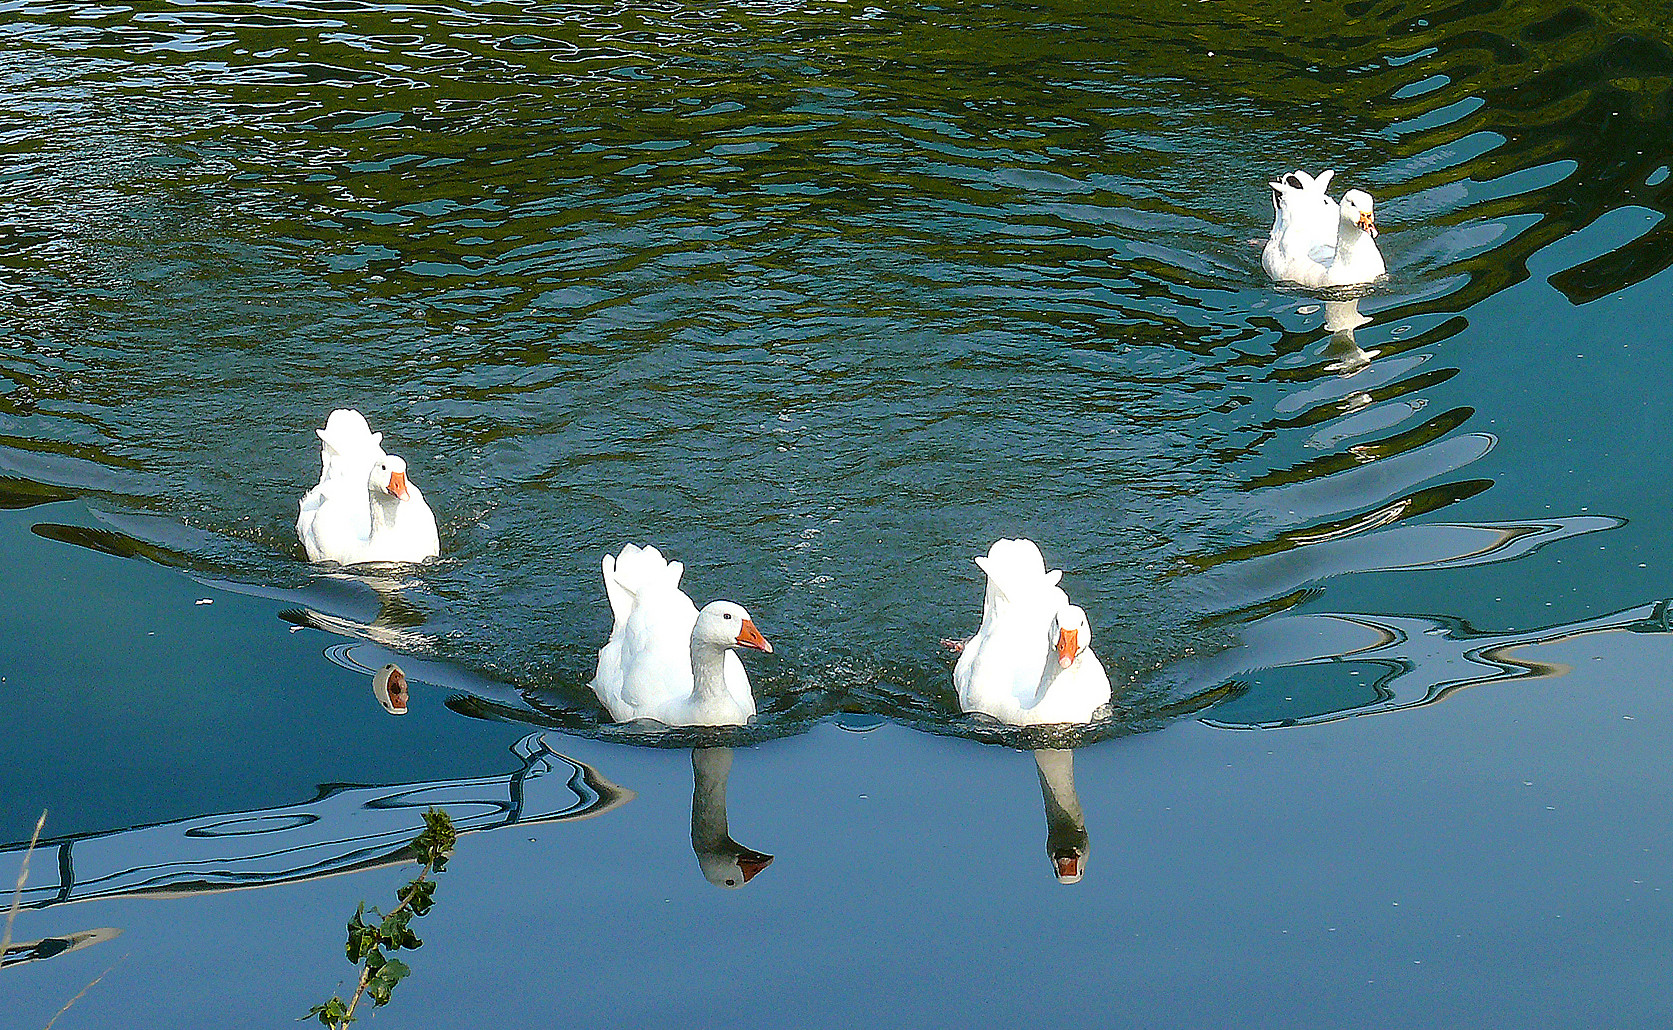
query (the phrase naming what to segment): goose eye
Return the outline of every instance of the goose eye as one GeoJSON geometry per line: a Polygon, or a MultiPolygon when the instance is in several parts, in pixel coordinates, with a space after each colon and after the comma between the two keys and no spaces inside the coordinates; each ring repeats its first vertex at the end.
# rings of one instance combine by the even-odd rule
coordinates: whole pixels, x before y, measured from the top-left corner
{"type": "Polygon", "coordinates": [[[728,612],[729,613],[724,613],[723,618],[727,620],[731,620],[734,618],[733,614],[728,612]]]}
{"type": "Polygon", "coordinates": [[[725,882],[727,886],[736,886],[736,880],[734,879],[728,878],[725,882]]]}

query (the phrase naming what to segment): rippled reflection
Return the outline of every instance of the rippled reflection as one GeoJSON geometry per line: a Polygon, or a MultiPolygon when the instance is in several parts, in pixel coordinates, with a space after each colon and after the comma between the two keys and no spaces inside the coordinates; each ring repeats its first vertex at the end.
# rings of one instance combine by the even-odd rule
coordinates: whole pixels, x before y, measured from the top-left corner
{"type": "MultiPolygon", "coordinates": [[[[589,766],[551,750],[541,734],[531,734],[512,747],[522,767],[510,775],[366,787],[333,787],[314,800],[262,810],[222,813],[81,836],[42,838],[20,895],[23,909],[40,909],[67,902],[126,896],[168,897],[198,892],[288,883],[401,862],[427,807],[446,808],[461,833],[509,826],[571,821],[603,814],[633,799],[634,793],[609,781],[589,766]]],[[[0,845],[0,854],[21,854],[28,841],[0,845]]]]}
{"type": "Polygon", "coordinates": [[[111,940],[121,935],[122,929],[111,927],[101,927],[26,941],[11,941],[0,958],[0,969],[13,967],[57,957],[111,940]]]}
{"type": "Polygon", "coordinates": [[[1403,711],[1434,703],[1466,687],[1554,677],[1569,671],[1562,659],[1545,655],[1553,646],[1607,633],[1670,633],[1669,600],[1660,600],[1595,618],[1519,631],[1486,632],[1453,617],[1328,614],[1291,616],[1269,622],[1245,647],[1222,655],[1213,677],[1236,677],[1237,696],[1202,718],[1205,723],[1226,728],[1266,728],[1320,724],[1354,716],[1403,711]]]}

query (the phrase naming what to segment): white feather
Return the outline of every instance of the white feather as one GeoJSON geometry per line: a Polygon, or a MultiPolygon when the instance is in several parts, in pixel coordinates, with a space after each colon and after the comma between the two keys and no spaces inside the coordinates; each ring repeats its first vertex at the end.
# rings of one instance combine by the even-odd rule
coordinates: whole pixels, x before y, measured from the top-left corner
{"type": "Polygon", "coordinates": [[[1021,725],[1088,721],[1109,698],[1108,680],[1088,647],[1070,670],[1060,670],[1050,633],[1057,612],[1069,604],[1066,593],[1058,586],[1062,570],[1047,570],[1038,547],[1027,539],[996,541],[987,555],[974,559],[988,576],[982,625],[975,636],[964,645],[953,674],[960,705],[964,711],[984,713],[1005,722],[1021,725]]]}

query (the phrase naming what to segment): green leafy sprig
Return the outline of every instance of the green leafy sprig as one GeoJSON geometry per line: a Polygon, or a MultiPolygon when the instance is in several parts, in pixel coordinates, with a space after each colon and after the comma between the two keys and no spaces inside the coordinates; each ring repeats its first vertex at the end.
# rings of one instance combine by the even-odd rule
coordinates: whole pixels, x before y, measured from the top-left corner
{"type": "Polygon", "coordinates": [[[422,868],[418,876],[396,891],[398,906],[386,915],[373,908],[373,922],[368,922],[365,903],[361,902],[347,927],[346,955],[349,962],[362,968],[357,987],[348,1003],[335,994],[327,1001],[310,1009],[303,1019],[317,1018],[322,1025],[340,1030],[355,1021],[355,1010],[363,994],[370,997],[375,1008],[388,1004],[395,986],[410,973],[410,967],[385,952],[416,949],[424,943],[409,926],[412,920],[428,913],[434,904],[435,881],[430,876],[444,871],[458,837],[449,815],[433,807],[424,813],[425,828],[410,846],[422,868]]]}

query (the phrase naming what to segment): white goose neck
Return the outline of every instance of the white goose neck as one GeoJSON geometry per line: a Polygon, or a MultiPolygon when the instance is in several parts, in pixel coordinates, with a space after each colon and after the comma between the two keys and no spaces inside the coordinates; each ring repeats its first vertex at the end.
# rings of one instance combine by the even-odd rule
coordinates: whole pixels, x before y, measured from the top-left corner
{"type": "Polygon", "coordinates": [[[1085,650],[1077,654],[1069,666],[1065,668],[1059,664],[1057,653],[1054,647],[1047,647],[1045,654],[1045,660],[1034,701],[1036,705],[1047,696],[1059,676],[1068,677],[1079,669],[1085,650]]]}
{"type": "Polygon", "coordinates": [[[371,535],[376,536],[382,531],[389,531],[395,526],[400,502],[398,498],[374,489],[368,489],[371,520],[371,535]]]}
{"type": "Polygon", "coordinates": [[[729,696],[724,679],[724,660],[728,647],[693,637],[690,644],[690,654],[694,683],[693,696],[700,700],[712,700],[729,696]]]}
{"type": "Polygon", "coordinates": [[[1341,264],[1351,260],[1358,247],[1365,241],[1370,239],[1369,235],[1365,232],[1355,223],[1344,220],[1340,222],[1337,240],[1337,249],[1334,263],[1341,264]]]}

